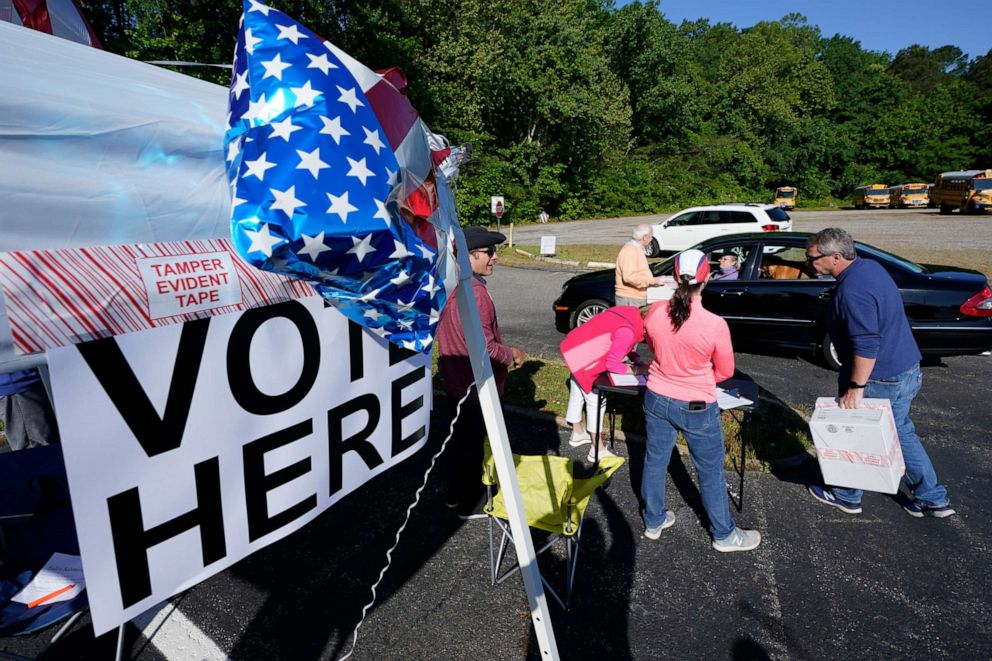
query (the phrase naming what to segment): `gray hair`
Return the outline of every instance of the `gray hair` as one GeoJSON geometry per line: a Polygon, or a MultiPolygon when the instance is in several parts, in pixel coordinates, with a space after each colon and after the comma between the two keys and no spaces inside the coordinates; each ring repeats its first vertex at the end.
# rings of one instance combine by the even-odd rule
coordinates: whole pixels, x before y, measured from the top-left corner
{"type": "Polygon", "coordinates": [[[836,253],[840,253],[845,260],[854,260],[857,255],[854,245],[853,239],[848,232],[840,228],[827,228],[811,236],[807,241],[807,248],[815,246],[822,255],[827,255],[836,253]]]}
{"type": "Polygon", "coordinates": [[[652,229],[650,225],[646,224],[639,224],[633,229],[632,234],[632,238],[636,241],[643,239],[646,235],[652,234],[652,229]]]}

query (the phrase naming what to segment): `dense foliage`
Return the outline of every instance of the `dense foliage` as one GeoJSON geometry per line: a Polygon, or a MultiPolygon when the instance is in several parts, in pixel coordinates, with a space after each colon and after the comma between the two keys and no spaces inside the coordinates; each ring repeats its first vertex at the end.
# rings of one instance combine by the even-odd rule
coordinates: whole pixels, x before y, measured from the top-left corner
{"type": "MultiPolygon", "coordinates": [[[[893,55],[865,50],[856,40],[840,35],[825,37],[798,13],[743,29],[704,21],[674,25],[654,1],[616,7],[608,0],[385,0],[376,3],[354,0],[273,0],[271,5],[295,17],[372,68],[402,67],[410,77],[412,99],[430,126],[456,143],[472,142],[475,158],[459,179],[458,199],[463,222],[489,222],[489,195],[505,195],[508,220],[533,221],[542,207],[558,218],[646,213],[697,203],[736,200],[769,200],[775,186],[797,185],[801,204],[831,204],[859,184],[932,181],[939,171],[992,167],[992,51],[971,61],[953,44],[931,50],[914,44],[893,55]]],[[[241,3],[204,0],[84,0],[80,3],[109,50],[138,59],[223,63],[231,60],[241,3]]],[[[226,84],[220,69],[182,70],[226,84]]]]}

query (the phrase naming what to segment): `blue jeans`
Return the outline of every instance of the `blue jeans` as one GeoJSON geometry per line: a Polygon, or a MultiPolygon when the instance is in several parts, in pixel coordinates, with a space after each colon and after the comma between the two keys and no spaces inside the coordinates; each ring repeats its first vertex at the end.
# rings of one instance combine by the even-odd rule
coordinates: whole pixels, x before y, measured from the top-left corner
{"type": "Polygon", "coordinates": [[[715,540],[725,539],[734,531],[736,525],[730,513],[723,463],[725,451],[720,414],[717,403],[708,403],[702,411],[688,411],[689,403],[654,393],[648,389],[645,396],[644,408],[647,430],[647,447],[642,485],[642,496],[645,502],[644,522],[648,528],[660,526],[665,521],[665,491],[668,466],[676,440],[676,432],[681,431],[688,445],[692,462],[698,474],[702,502],[710,521],[710,532],[715,540]]]}
{"type": "MultiPolygon", "coordinates": [[[[917,504],[932,507],[941,507],[950,505],[946,487],[938,482],[932,463],[917,434],[909,413],[912,402],[922,385],[922,374],[918,364],[904,373],[884,379],[868,380],[864,394],[865,398],[884,398],[890,401],[906,469],[903,481],[917,504]]],[[[864,491],[857,489],[831,487],[832,493],[845,500],[860,503],[864,491]]]]}

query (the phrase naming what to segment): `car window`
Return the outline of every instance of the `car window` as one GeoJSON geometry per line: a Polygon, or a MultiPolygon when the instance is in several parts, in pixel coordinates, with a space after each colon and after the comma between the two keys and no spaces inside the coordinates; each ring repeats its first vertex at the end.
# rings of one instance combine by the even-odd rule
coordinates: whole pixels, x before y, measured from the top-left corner
{"type": "Polygon", "coordinates": [[[775,208],[768,209],[767,213],[770,219],[774,221],[785,222],[792,220],[786,211],[779,207],[773,207],[775,208]]]}
{"type": "Polygon", "coordinates": [[[865,244],[857,243],[856,247],[859,253],[862,253],[873,258],[877,261],[884,263],[887,261],[896,263],[908,270],[915,273],[923,273],[927,270],[920,265],[906,259],[880,249],[865,244]]]}
{"type": "Polygon", "coordinates": [[[666,226],[671,227],[678,227],[693,224],[699,212],[689,212],[675,217],[666,222],[666,226]]]}
{"type": "Polygon", "coordinates": [[[711,282],[723,280],[736,280],[743,272],[752,247],[745,244],[733,246],[724,246],[710,251],[707,255],[711,270],[711,282]]]}
{"type": "Polygon", "coordinates": [[[698,224],[704,224],[709,225],[720,224],[724,222],[721,218],[721,211],[717,210],[706,210],[708,211],[701,212],[698,224]]]}
{"type": "Polygon", "coordinates": [[[758,279],[795,280],[814,279],[818,276],[813,269],[806,261],[805,248],[790,246],[767,244],[762,252],[758,275],[758,279]]]}
{"type": "Polygon", "coordinates": [[[731,215],[729,222],[737,224],[746,223],[754,223],[756,220],[755,216],[746,211],[735,211],[729,212],[731,215]]]}

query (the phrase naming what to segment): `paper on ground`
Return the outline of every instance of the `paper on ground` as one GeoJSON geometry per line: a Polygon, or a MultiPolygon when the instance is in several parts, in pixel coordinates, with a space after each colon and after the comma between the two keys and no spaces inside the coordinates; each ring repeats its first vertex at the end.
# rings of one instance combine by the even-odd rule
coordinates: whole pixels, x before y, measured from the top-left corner
{"type": "Polygon", "coordinates": [[[11,601],[20,603],[29,604],[54,593],[68,586],[73,585],[71,589],[44,601],[45,605],[72,599],[85,588],[85,583],[80,556],[54,553],[47,563],[23,590],[12,597],[11,601]]]}

